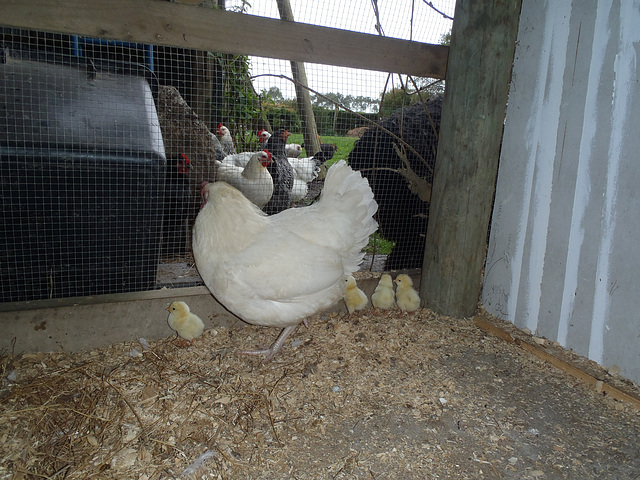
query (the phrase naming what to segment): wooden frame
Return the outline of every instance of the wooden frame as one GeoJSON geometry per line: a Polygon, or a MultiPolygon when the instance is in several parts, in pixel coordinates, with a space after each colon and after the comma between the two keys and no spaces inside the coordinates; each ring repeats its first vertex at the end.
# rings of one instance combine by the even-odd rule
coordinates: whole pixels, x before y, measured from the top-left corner
{"type": "Polygon", "coordinates": [[[153,0],[115,0],[108,2],[93,0],[0,0],[1,24],[8,26],[151,44],[166,45],[226,53],[243,54],[420,76],[441,79],[445,77],[449,47],[359,33],[307,24],[279,20],[184,4],[153,0]]]}

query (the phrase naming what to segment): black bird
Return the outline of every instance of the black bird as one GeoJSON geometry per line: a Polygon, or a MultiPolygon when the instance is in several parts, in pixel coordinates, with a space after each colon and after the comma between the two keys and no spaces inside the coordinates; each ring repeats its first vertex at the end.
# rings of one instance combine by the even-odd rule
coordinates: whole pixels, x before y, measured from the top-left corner
{"type": "Polygon", "coordinates": [[[268,214],[276,214],[290,207],[291,201],[291,191],[293,186],[294,174],[293,169],[287,158],[285,150],[285,145],[290,133],[284,129],[279,129],[267,140],[265,147],[272,153],[272,161],[267,168],[272,177],[274,186],[273,194],[270,201],[264,206],[263,211],[268,214]]]}
{"type": "Polygon", "coordinates": [[[332,159],[334,155],[337,150],[337,146],[334,144],[330,144],[320,143],[320,149],[322,149],[313,156],[315,156],[323,161],[326,161],[332,159]]]}

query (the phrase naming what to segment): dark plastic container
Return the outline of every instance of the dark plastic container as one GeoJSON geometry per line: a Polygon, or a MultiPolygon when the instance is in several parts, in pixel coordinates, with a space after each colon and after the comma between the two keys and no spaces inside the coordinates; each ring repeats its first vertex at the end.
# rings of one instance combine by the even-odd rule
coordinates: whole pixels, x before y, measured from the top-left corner
{"type": "Polygon", "coordinates": [[[145,75],[131,68],[102,70],[92,63],[63,65],[7,57],[0,70],[0,301],[5,302],[93,295],[144,290],[155,287],[161,234],[164,173],[166,160],[151,87],[145,75]]]}

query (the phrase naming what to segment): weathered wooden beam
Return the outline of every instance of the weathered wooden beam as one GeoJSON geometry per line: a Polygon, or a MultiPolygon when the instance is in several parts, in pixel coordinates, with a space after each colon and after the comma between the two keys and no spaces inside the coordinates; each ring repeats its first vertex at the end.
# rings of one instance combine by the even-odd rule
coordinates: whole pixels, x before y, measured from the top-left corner
{"type": "Polygon", "coordinates": [[[267,18],[184,4],[153,0],[112,0],[107,2],[99,0],[0,0],[0,25],[151,44],[165,45],[219,52],[251,55],[422,76],[427,76],[440,79],[445,77],[448,47],[383,37],[300,23],[267,18]]]}
{"type": "Polygon", "coordinates": [[[457,0],[451,43],[436,165],[435,170],[420,294],[424,305],[439,313],[455,316],[470,316],[476,311],[486,251],[486,240],[492,205],[507,98],[522,0],[479,2],[475,0],[457,0]]]}
{"type": "Polygon", "coordinates": [[[497,337],[509,343],[515,344],[524,350],[547,362],[566,373],[584,382],[591,387],[597,392],[610,397],[616,400],[626,403],[640,411],[640,398],[626,392],[602,380],[597,378],[578,367],[559,358],[537,345],[512,336],[506,331],[479,316],[475,316],[473,321],[480,329],[497,337]]]}

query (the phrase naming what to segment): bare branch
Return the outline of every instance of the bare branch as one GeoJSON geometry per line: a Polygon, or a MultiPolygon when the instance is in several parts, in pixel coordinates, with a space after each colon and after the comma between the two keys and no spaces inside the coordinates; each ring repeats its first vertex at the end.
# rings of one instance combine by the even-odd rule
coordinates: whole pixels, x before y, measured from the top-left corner
{"type": "MultiPolygon", "coordinates": [[[[371,124],[378,129],[384,131],[395,139],[411,152],[427,167],[431,174],[433,174],[433,170],[420,153],[412,146],[400,137],[384,127],[357,112],[354,111],[328,97],[305,85],[301,86],[334,105],[339,107],[357,116],[366,122],[371,124]]],[[[255,78],[267,76],[279,78],[287,80],[295,84],[299,84],[294,79],[280,74],[259,74],[250,78],[255,78]]]]}
{"type": "Polygon", "coordinates": [[[425,4],[432,8],[435,11],[441,15],[445,18],[453,21],[455,19],[454,18],[447,15],[443,12],[439,10],[435,7],[431,1],[423,0],[425,4]]]}

